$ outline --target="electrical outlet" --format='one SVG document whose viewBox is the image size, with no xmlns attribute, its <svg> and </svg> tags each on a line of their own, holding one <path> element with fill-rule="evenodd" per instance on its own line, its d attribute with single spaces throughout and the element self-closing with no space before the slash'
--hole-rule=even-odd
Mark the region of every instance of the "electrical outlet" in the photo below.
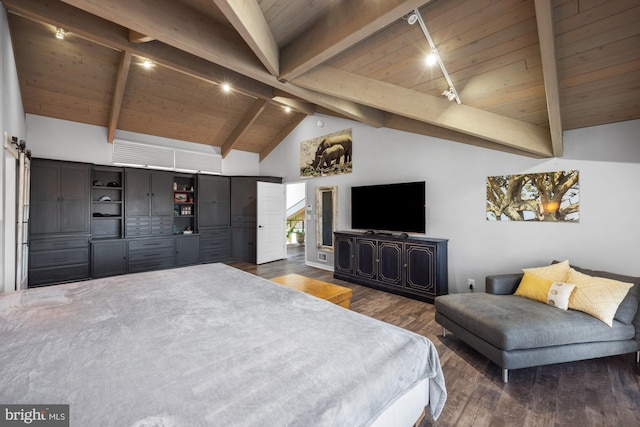
<svg viewBox="0 0 640 427">
<path fill-rule="evenodd" d="M 475 284 L 475 280 L 473 279 L 468 279 L 468 283 L 470 291 L 473 291 L 474 289 Z"/>
</svg>

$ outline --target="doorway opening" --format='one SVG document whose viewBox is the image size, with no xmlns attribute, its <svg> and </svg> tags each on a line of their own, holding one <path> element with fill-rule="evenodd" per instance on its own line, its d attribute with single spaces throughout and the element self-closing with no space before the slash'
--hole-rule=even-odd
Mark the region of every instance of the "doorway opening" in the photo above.
<svg viewBox="0 0 640 427">
<path fill-rule="evenodd" d="M 287 258 L 291 255 L 303 253 L 305 248 L 306 226 L 306 182 L 298 182 L 286 184 L 286 221 L 287 243 Z"/>
</svg>

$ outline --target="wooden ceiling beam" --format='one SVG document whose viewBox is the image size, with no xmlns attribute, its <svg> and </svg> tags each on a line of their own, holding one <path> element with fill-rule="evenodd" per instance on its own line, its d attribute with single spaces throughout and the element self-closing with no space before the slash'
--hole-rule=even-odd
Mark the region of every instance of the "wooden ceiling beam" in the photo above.
<svg viewBox="0 0 640 427">
<path fill-rule="evenodd" d="M 266 72 L 263 66 L 252 54 L 234 30 L 203 19 L 197 12 L 183 7 L 177 2 L 170 0 L 60 0 L 92 14 L 147 35 L 176 48 L 273 87 L 280 89 L 349 118 L 379 128 L 383 122 L 383 113 L 376 109 L 344 100 L 339 97 L 321 94 L 281 83 L 276 77 Z M 23 1 L 9 0 L 14 4 Z M 146 47 L 149 43 L 139 45 Z"/>
<path fill-rule="evenodd" d="M 281 104 L 289 107 L 294 110 L 301 112 L 307 115 L 311 115 L 315 114 L 315 107 L 313 104 L 303 101 L 283 96 L 275 96 L 271 99 L 276 103 Z"/>
<path fill-rule="evenodd" d="M 122 104 L 130 67 L 132 54 L 125 51 L 122 55 L 118 71 L 113 97 L 112 104 L 108 126 L 108 143 L 112 143 L 114 139 Z"/>
<path fill-rule="evenodd" d="M 256 0 L 214 0 L 215 3 L 249 46 L 271 75 L 278 76 L 279 72 L 279 49 L 277 43 L 259 6 Z"/>
<path fill-rule="evenodd" d="M 303 35 L 283 48 L 280 55 L 281 71 L 279 78 L 282 81 L 292 80 L 360 42 L 415 9 L 429 2 L 429 0 L 388 0 L 376 2 L 369 0 L 350 0 L 345 2 L 335 3 L 331 10 Z"/>
<path fill-rule="evenodd" d="M 137 43 L 135 44 L 149 42 L 154 40 L 153 38 L 141 33 L 137 32 L 133 30 L 129 30 L 129 41 L 132 43 Z"/>
<path fill-rule="evenodd" d="M 563 128 L 560 104 L 559 83 L 556 54 L 555 41 L 555 34 L 553 20 L 553 11 L 551 3 L 547 0 L 535 0 L 535 8 L 542 65 L 550 132 L 554 157 L 561 157 L 563 154 Z"/>
<path fill-rule="evenodd" d="M 267 101 L 260 99 L 256 99 L 249 109 L 244 115 L 240 122 L 236 126 L 221 147 L 221 154 L 224 159 L 237 143 L 242 136 L 262 113 L 267 105 Z"/>
<path fill-rule="evenodd" d="M 320 66 L 291 82 L 308 89 L 316 90 L 334 96 L 340 96 L 348 100 L 416 120 L 432 124 L 531 153 L 538 157 L 552 157 L 553 153 L 548 129 L 543 128 L 462 104 L 453 103 L 442 97 L 436 97 L 326 66 Z"/>
<path fill-rule="evenodd" d="M 280 131 L 269 143 L 259 154 L 259 161 L 263 160 L 270 154 L 272 150 L 276 148 L 292 130 L 296 128 L 301 121 L 307 116 L 302 113 L 294 113 L 292 118 L 286 126 L 280 130 Z"/>
</svg>

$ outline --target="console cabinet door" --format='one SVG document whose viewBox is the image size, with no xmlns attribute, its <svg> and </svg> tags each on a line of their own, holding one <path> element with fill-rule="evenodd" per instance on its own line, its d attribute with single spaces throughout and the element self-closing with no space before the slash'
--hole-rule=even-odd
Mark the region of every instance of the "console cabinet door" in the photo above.
<svg viewBox="0 0 640 427">
<path fill-rule="evenodd" d="M 353 274 L 354 268 L 354 262 L 355 258 L 353 238 L 337 235 L 335 235 L 335 249 L 334 268 L 336 272 L 347 274 Z"/>
<path fill-rule="evenodd" d="M 31 234 L 42 234 L 59 232 L 60 217 L 59 200 L 60 196 L 59 189 L 59 167 L 52 163 L 33 161 L 31 172 L 30 230 Z"/>
<path fill-rule="evenodd" d="M 168 172 L 153 172 L 150 177 L 151 183 L 151 217 L 162 216 L 173 217 L 173 212 L 174 201 L 173 198 L 173 175 Z"/>
<path fill-rule="evenodd" d="M 90 180 L 89 167 L 85 165 L 63 165 L 60 169 L 60 231 L 63 233 L 89 233 L 89 218 Z"/>
<path fill-rule="evenodd" d="M 361 277 L 375 279 L 377 275 L 378 266 L 377 265 L 378 261 L 377 252 L 377 244 L 376 240 L 368 239 L 355 239 L 355 251 L 356 255 L 355 274 Z"/>
<path fill-rule="evenodd" d="M 150 214 L 150 206 L 149 202 L 150 198 L 150 184 L 147 171 L 127 170 L 126 173 L 126 186 L 125 191 L 126 199 L 126 203 L 125 207 L 127 216 L 143 216 L 148 217 Z"/>
<path fill-rule="evenodd" d="M 195 235 L 183 236 L 176 237 L 176 265 L 180 266 L 196 264 L 199 262 L 200 257 L 199 236 Z"/>
<path fill-rule="evenodd" d="M 378 280 L 385 284 L 402 288 L 403 270 L 403 245 L 401 242 L 385 241 L 378 241 Z"/>
<path fill-rule="evenodd" d="M 427 244 L 418 244 L 406 243 L 405 258 L 406 272 L 405 287 L 415 292 L 435 296 L 440 293 L 437 293 L 436 273 L 438 270 L 436 266 L 436 246 Z"/>
</svg>

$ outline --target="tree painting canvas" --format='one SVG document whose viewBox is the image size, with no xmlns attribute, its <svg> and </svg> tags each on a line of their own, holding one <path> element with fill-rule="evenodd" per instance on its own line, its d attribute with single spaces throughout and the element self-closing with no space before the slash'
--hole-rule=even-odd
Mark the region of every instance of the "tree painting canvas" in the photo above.
<svg viewBox="0 0 640 427">
<path fill-rule="evenodd" d="M 350 128 L 320 137 L 300 142 L 300 176 L 304 178 L 333 175 L 352 172 L 352 129 Z"/>
<path fill-rule="evenodd" d="M 488 177 L 486 183 L 487 199 L 486 204 L 487 220 L 502 221 L 579 222 L 579 172 L 575 170 L 567 171 L 536 173 Z"/>
</svg>

